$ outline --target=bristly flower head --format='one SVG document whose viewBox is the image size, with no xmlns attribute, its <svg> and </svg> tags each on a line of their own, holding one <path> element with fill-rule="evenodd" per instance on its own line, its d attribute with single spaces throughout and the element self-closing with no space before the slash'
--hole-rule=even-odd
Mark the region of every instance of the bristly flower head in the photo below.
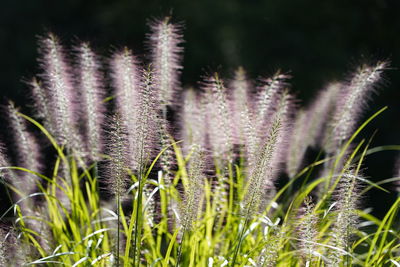
<svg viewBox="0 0 400 267">
<path fill-rule="evenodd" d="M 232 146 L 233 142 L 232 133 L 232 122 L 228 107 L 226 89 L 222 81 L 217 73 L 216 73 L 205 81 L 203 87 L 206 104 L 208 138 L 213 154 L 216 159 L 226 159 L 228 162 L 232 160 Z"/>
<path fill-rule="evenodd" d="M 138 110 L 133 132 L 135 140 L 134 145 L 133 154 L 135 158 L 135 169 L 141 168 L 144 164 L 148 162 L 154 154 L 157 141 L 157 136 L 156 132 L 157 128 L 157 123 L 159 119 L 157 106 L 158 104 L 154 81 L 154 74 L 150 66 L 142 71 L 142 75 L 139 96 Z"/>
<path fill-rule="evenodd" d="M 34 136 L 28 131 L 26 125 L 26 121 L 18 115 L 18 111 L 13 102 L 10 101 L 7 106 L 7 112 L 9 124 L 11 128 L 13 135 L 13 141 L 15 151 L 16 161 L 17 166 L 22 167 L 35 172 L 39 171 L 41 166 L 39 158 L 40 153 L 39 148 Z M 26 172 L 19 172 L 19 177 L 21 177 L 18 182 L 13 180 L 13 182 L 18 189 L 22 192 L 27 195 L 31 193 L 35 190 L 37 177 L 33 175 Z"/>
<path fill-rule="evenodd" d="M 131 151 L 129 156 L 130 165 L 135 168 L 133 150 L 135 146 L 135 139 L 137 112 L 138 112 L 139 102 L 140 73 L 137 60 L 129 49 L 126 48 L 121 51 L 114 54 L 111 63 L 112 76 L 115 90 L 116 92 L 116 106 L 122 123 L 124 123 L 127 132 L 128 146 Z"/>
<path fill-rule="evenodd" d="M 205 115 L 204 99 L 199 96 L 194 89 L 191 88 L 184 91 L 183 99 L 183 103 L 182 114 L 180 119 L 181 125 L 181 131 L 180 136 L 183 141 L 183 151 L 186 156 L 190 151 L 191 145 L 196 144 L 203 146 L 201 147 L 206 147 L 206 128 L 204 124 L 206 120 Z"/>
<path fill-rule="evenodd" d="M 312 103 L 306 110 L 309 123 L 307 131 L 306 140 L 303 140 L 306 144 L 312 147 L 315 147 L 322 144 L 329 134 L 328 131 L 328 123 L 332 117 L 335 110 L 335 106 L 338 100 L 338 96 L 343 86 L 341 83 L 335 82 L 327 85 L 327 86 L 324 90 L 320 92 L 316 98 Z"/>
<path fill-rule="evenodd" d="M 341 96 L 337 104 L 333 122 L 332 123 L 332 129 L 334 133 L 334 142 L 332 143 L 326 148 L 328 152 L 332 152 L 343 144 L 351 135 L 355 129 L 358 120 L 362 114 L 363 110 L 369 99 L 377 84 L 382 78 L 382 73 L 388 66 L 388 62 L 378 62 L 377 64 L 369 66 L 370 65 L 363 65 L 357 69 L 352 78 L 344 88 Z"/>
<path fill-rule="evenodd" d="M 127 149 L 128 145 L 127 134 L 125 126 L 120 115 L 117 113 L 111 117 L 108 123 L 107 140 L 106 144 L 107 144 L 106 150 L 109 157 L 105 174 L 103 176 L 106 182 L 109 186 L 110 191 L 118 198 L 123 196 L 126 191 L 126 186 L 129 180 L 128 175 L 129 162 L 127 160 L 127 155 L 129 152 Z"/>
<path fill-rule="evenodd" d="M 308 146 L 307 140 L 310 120 L 309 121 L 308 113 L 301 109 L 297 114 L 297 116 L 290 137 L 288 154 L 286 166 L 287 172 L 290 178 L 294 178 L 300 169 Z"/>
<path fill-rule="evenodd" d="M 200 200 L 203 189 L 205 165 L 204 158 L 204 150 L 198 145 L 192 145 L 189 163 L 188 176 L 188 180 L 187 185 L 185 189 L 185 193 L 184 200 L 182 204 L 182 216 L 181 223 L 184 230 L 190 230 L 198 215 L 201 200 Z"/>
<path fill-rule="evenodd" d="M 150 26 L 151 26 L 152 33 L 148 37 L 151 48 L 151 54 L 153 66 L 154 66 L 156 83 L 159 91 L 159 101 L 161 105 L 168 105 L 172 104 L 175 92 L 179 91 L 180 87 L 179 77 L 182 67 L 181 65 L 183 48 L 180 46 L 183 42 L 180 25 L 171 23 L 171 17 L 166 17 L 166 18 L 152 22 Z"/>
<path fill-rule="evenodd" d="M 244 145 L 250 142 L 246 139 L 250 137 L 246 135 L 246 126 L 249 122 L 253 123 L 251 116 L 250 108 L 253 104 L 250 97 L 251 84 L 249 80 L 247 79 L 245 70 L 241 66 L 235 73 L 234 79 L 231 82 L 230 86 L 231 90 L 229 96 L 230 109 L 232 114 L 232 122 L 237 122 L 232 127 L 234 134 L 234 139 L 235 144 L 240 144 Z"/>
<path fill-rule="evenodd" d="M 304 200 L 304 206 L 300 212 L 298 220 L 298 227 L 297 229 L 299 240 L 300 249 L 299 252 L 304 260 L 306 265 L 304 266 L 313 266 L 315 256 L 316 245 L 318 242 L 318 216 L 314 210 L 315 207 L 312 201 L 311 197 L 306 197 Z"/>
<path fill-rule="evenodd" d="M 42 77 L 45 90 L 45 94 L 48 99 L 49 107 L 53 133 L 60 144 L 64 144 L 77 151 L 78 147 L 79 137 L 75 128 L 75 118 L 76 106 L 74 102 L 76 97 L 71 79 L 71 75 L 70 68 L 66 61 L 64 50 L 57 37 L 50 33 L 48 36 L 40 40 L 40 51 L 41 57 L 40 61 L 44 72 L 41 76 Z M 37 97 L 40 98 L 39 94 Z"/>
<path fill-rule="evenodd" d="M 274 185 L 273 183 L 276 178 L 279 167 L 285 153 L 285 147 L 284 140 L 287 132 L 287 128 L 290 124 L 291 102 L 291 95 L 286 91 L 284 91 L 279 101 L 278 108 L 273 117 L 267 136 L 264 138 L 256 155 L 256 159 L 255 163 L 251 164 L 250 175 L 246 193 L 242 207 L 247 215 L 245 216 L 251 216 L 258 211 L 258 209 L 263 201 L 266 193 L 274 189 Z"/>
<path fill-rule="evenodd" d="M 35 116 L 36 117 L 42 120 L 45 127 L 50 133 L 54 133 L 55 132 L 53 128 L 55 125 L 52 114 L 51 113 L 49 100 L 45 90 L 43 87 L 42 83 L 35 78 L 34 78 L 27 84 L 30 86 L 31 90 L 31 99 L 33 100 Z"/>
<path fill-rule="evenodd" d="M 104 96 L 102 76 L 100 72 L 100 65 L 97 57 L 91 49 L 88 43 L 84 43 L 76 49 L 78 53 L 78 62 L 79 90 L 81 101 L 81 110 L 82 108 L 84 118 L 85 136 L 86 145 L 90 160 L 100 160 L 99 155 L 101 151 L 102 138 L 101 127 L 103 121 L 104 107 L 102 101 Z"/>
<path fill-rule="evenodd" d="M 255 120 L 257 124 L 257 130 L 260 132 L 264 131 L 263 126 L 268 124 L 268 118 L 274 110 L 274 107 L 277 105 L 279 97 L 283 90 L 288 87 L 288 79 L 292 77 L 279 71 L 277 71 L 272 77 L 265 79 L 260 80 L 264 84 L 258 88 L 257 99 L 256 106 L 254 112 L 255 116 Z"/>
<path fill-rule="evenodd" d="M 341 177 L 338 185 L 334 193 L 334 199 L 336 202 L 335 209 L 336 215 L 336 219 L 333 224 L 331 233 L 332 235 L 330 242 L 330 246 L 338 249 L 331 249 L 328 256 L 328 266 L 339 266 L 342 259 L 343 253 L 340 251 L 347 251 L 349 248 L 350 239 L 356 227 L 357 218 L 357 211 L 359 199 L 359 193 L 360 189 L 359 180 L 359 176 L 353 168 L 348 168 Z"/>
</svg>

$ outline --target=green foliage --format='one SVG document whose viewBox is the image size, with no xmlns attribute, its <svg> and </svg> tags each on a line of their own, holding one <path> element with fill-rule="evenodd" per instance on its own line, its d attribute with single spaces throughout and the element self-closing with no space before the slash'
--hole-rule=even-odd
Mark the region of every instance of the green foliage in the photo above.
<svg viewBox="0 0 400 267">
<path fill-rule="evenodd" d="M 359 177 L 358 172 L 365 157 L 381 148 L 371 148 L 362 140 L 351 152 L 347 151 L 351 142 L 371 120 L 381 113 L 382 109 L 364 123 L 344 146 L 333 162 L 332 171 L 320 178 L 314 169 L 330 161 L 319 160 L 306 167 L 269 199 L 266 207 L 253 212 L 254 208 L 241 206 L 246 197 L 249 180 L 243 158 L 236 162 L 228 164 L 227 182 L 223 189 L 228 201 L 221 202 L 213 189 L 213 179 L 204 177 L 202 182 L 196 182 L 196 186 L 201 186 L 202 194 L 196 194 L 196 199 L 189 199 L 193 207 L 193 200 L 200 209 L 194 209 L 190 215 L 191 227 L 182 227 L 180 222 L 185 220 L 169 213 L 180 214 L 179 205 L 189 205 L 184 195 L 200 188 L 193 188 L 191 175 L 198 170 L 189 169 L 197 164 L 188 164 L 192 158 L 200 161 L 198 153 L 193 152 L 184 157 L 179 142 L 172 143 L 178 167 L 171 182 L 167 184 L 161 172 L 155 177 L 152 173 L 159 158 L 168 148 L 162 150 L 149 167 L 140 172 L 138 176 L 132 174 L 129 195 L 121 198 L 116 207 L 103 201 L 98 185 L 104 177 L 98 176 L 97 163 L 85 168 L 79 164 L 81 160 L 68 154 L 39 123 L 23 114 L 19 115 L 37 126 L 53 145 L 59 155 L 51 178 L 20 167 L 2 168 L 27 172 L 42 179 L 37 184 L 39 192 L 26 197 L 42 196 L 45 207 L 38 216 L 21 214 L 20 205 L 26 198 L 16 202 L 12 208 L 16 217 L 14 228 L 19 232 L 18 241 L 21 245 L 13 249 L 24 252 L 26 265 L 68 266 L 190 266 L 386 266 L 400 262 L 400 231 L 398 217 L 400 197 L 394 202 L 383 219 L 376 218 L 367 211 L 350 205 L 345 212 L 338 206 L 341 201 L 334 194 L 342 194 L 345 202 L 360 197 L 370 189 L 382 187 Z M 357 217 L 356 227 L 338 230 L 336 223 L 345 220 L 348 212 Z M 343 169 L 335 176 L 333 170 L 346 154 L 350 155 L 345 161 Z M 352 191 L 355 183 L 370 183 L 363 191 Z M 33 231 L 32 222 L 41 225 L 42 232 Z M 352 180 L 345 180 L 346 174 L 352 169 Z M 342 238 L 345 246 L 337 246 L 337 238 Z M 217 176 L 226 172 L 216 169 Z M 13 185 L 8 184 L 9 188 L 18 191 Z M 66 165 L 68 172 L 61 171 Z M 243 208 L 252 213 L 243 213 Z M 66 198 L 60 198 L 60 191 Z M 330 257 L 335 257 L 333 265 Z"/>
</svg>

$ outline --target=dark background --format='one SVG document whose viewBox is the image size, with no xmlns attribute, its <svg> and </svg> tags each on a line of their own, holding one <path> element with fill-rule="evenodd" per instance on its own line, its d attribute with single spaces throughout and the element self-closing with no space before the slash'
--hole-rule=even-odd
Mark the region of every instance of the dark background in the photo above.
<svg viewBox="0 0 400 267">
<path fill-rule="evenodd" d="M 195 85 L 202 75 L 211 70 L 217 70 L 229 77 L 237 66 L 243 65 L 253 78 L 270 74 L 279 68 L 292 74 L 293 90 L 305 105 L 328 81 L 344 79 L 360 63 L 390 58 L 392 69 L 386 72 L 386 82 L 371 102 L 367 116 L 386 105 L 390 108 L 369 126 L 364 136 L 369 138 L 374 130 L 379 129 L 372 146 L 399 144 L 400 136 L 400 69 L 400 18 L 400 0 L 330 0 L 324 1 L 312 0 L 235 0 L 201 0 L 126 1 L 30 0 L 1 0 L 0 17 L 0 55 L 1 101 L 9 97 L 21 105 L 26 105 L 28 89 L 21 79 L 29 79 L 39 71 L 36 60 L 37 54 L 37 36 L 52 30 L 67 45 L 76 44 L 77 40 L 89 40 L 100 54 L 108 56 L 114 49 L 125 45 L 133 49 L 136 54 L 142 54 L 146 47 L 143 43 L 148 29 L 147 20 L 172 14 L 175 21 L 184 23 L 185 49 L 183 79 L 183 85 Z M 367 160 L 365 173 L 374 181 L 392 177 L 396 152 L 392 151 L 371 155 Z M 385 193 L 374 191 L 366 205 L 374 205 L 377 211 L 393 200 Z"/>
</svg>

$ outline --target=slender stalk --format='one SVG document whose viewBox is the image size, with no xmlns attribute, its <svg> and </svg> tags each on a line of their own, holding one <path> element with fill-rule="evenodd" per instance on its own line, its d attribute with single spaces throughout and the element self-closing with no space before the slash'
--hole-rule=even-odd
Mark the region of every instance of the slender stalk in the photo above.
<svg viewBox="0 0 400 267">
<path fill-rule="evenodd" d="M 120 266 L 119 262 L 120 244 L 120 195 L 118 191 L 116 198 L 117 196 L 117 244 L 116 255 L 117 261 L 116 266 L 118 267 Z"/>
<path fill-rule="evenodd" d="M 184 238 L 185 238 L 186 230 L 184 230 L 180 241 L 179 244 L 177 258 L 176 262 L 175 267 L 179 267 L 179 263 L 181 258 L 182 253 L 182 249 Z"/>
<path fill-rule="evenodd" d="M 144 151 L 143 143 L 141 147 L 140 160 L 139 170 L 138 183 L 138 189 L 137 202 L 136 209 L 134 235 L 134 245 L 133 264 L 135 267 L 136 259 L 136 254 L 138 254 L 138 261 L 137 266 L 140 266 L 140 260 L 141 234 L 141 230 L 142 200 L 143 186 L 142 182 L 144 170 L 143 169 L 143 155 Z"/>
</svg>

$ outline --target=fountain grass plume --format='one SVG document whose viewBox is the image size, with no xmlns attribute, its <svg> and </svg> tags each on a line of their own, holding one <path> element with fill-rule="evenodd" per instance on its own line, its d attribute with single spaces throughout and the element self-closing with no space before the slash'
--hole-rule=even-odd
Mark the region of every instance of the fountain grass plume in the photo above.
<svg viewBox="0 0 400 267">
<path fill-rule="evenodd" d="M 304 200 L 304 206 L 300 209 L 299 214 L 297 225 L 298 244 L 299 246 L 298 250 L 300 255 L 303 260 L 305 266 L 313 266 L 316 262 L 317 249 L 318 239 L 318 226 L 319 220 L 318 216 L 315 212 L 315 206 L 312 201 L 312 198 L 308 196 Z"/>
<path fill-rule="evenodd" d="M 250 217 L 257 213 L 262 202 L 265 196 L 268 191 L 274 190 L 274 183 L 278 169 L 284 154 L 284 147 L 283 142 L 286 135 L 287 127 L 290 123 L 291 104 L 292 98 L 290 94 L 286 91 L 284 91 L 278 103 L 279 103 L 277 110 L 272 119 L 272 122 L 267 134 L 262 143 L 257 154 L 257 159 L 250 171 L 250 177 L 246 188 L 247 188 L 243 203 L 241 205 L 246 218 Z"/>
<path fill-rule="evenodd" d="M 57 38 L 51 34 L 41 39 L 40 57 L 43 73 L 30 83 L 38 121 L 18 112 L 11 102 L 7 107 L 14 140 L 7 145 L 13 160 L 8 162 L 5 148 L 0 147 L 0 177 L 10 200 L 10 207 L 0 217 L 1 224 L 11 225 L 15 232 L 6 242 L 12 250 L 4 261 L 3 248 L 0 242 L 0 265 L 19 266 L 38 265 L 55 266 L 61 264 L 69 266 L 168 266 L 348 266 L 355 264 L 366 266 L 378 266 L 398 263 L 400 233 L 396 221 L 400 200 L 396 200 L 382 218 L 375 218 L 371 211 L 358 209 L 360 196 L 372 189 L 383 189 L 398 178 L 379 180 L 360 191 L 358 181 L 366 181 L 357 174 L 367 156 L 399 146 L 368 147 L 360 134 L 372 120 L 387 108 L 380 109 L 355 131 L 355 126 L 373 89 L 382 79 L 382 71 L 387 68 L 387 63 L 360 67 L 347 82 L 329 85 L 309 107 L 298 109 L 288 88 L 288 76 L 280 71 L 257 86 L 240 67 L 227 86 L 217 73 L 208 76 L 201 85 L 199 92 L 180 90 L 181 38 L 180 29 L 168 19 L 155 21 L 148 39 L 151 47 L 149 65 L 140 63 L 130 50 L 126 48 L 114 52 L 107 68 L 103 69 L 96 53 L 84 42 L 67 54 Z M 318 152 L 318 159 L 299 172 L 307 147 L 315 148 L 331 138 L 332 148 Z M 47 150 L 31 148 L 36 132 L 46 138 L 38 139 L 53 145 Z M 51 159 L 38 174 L 23 167 L 36 170 L 36 156 L 42 154 Z M 33 186 L 24 181 L 24 174 L 34 175 L 38 182 Z M 291 178 L 280 174 L 285 164 Z M 348 141 L 351 134 L 351 140 L 362 139 L 356 147 Z M 75 152 L 84 146 L 89 154 L 79 154 Z M 11 197 L 9 190 L 27 198 Z M 99 187 L 107 187 L 109 197 Z M 321 177 L 320 169 L 330 174 Z M 109 78 L 111 95 L 107 96 Z M 106 114 L 116 114 L 103 120 Z M 357 167 L 347 167 L 357 161 Z M 25 209 L 27 202 L 35 204 Z M 183 98 L 183 105 L 175 105 Z M 310 197 L 315 196 L 314 206 Z"/>
<path fill-rule="evenodd" d="M 4 229 L 0 228 L 0 266 L 6 266 L 8 256 L 7 253 L 6 232 Z"/>
<path fill-rule="evenodd" d="M 150 23 L 151 32 L 148 36 L 148 40 L 151 50 L 151 59 L 154 69 L 155 82 L 156 82 L 158 88 L 159 98 L 158 100 L 160 104 L 164 106 L 172 104 L 175 98 L 175 93 L 180 91 L 180 83 L 179 78 L 182 67 L 181 65 L 183 48 L 181 45 L 183 42 L 181 30 L 181 26 L 178 24 L 171 23 L 171 17 L 166 17 L 163 19 L 154 21 Z"/>
<path fill-rule="evenodd" d="M 49 104 L 49 108 L 53 133 L 59 144 L 65 145 L 76 152 L 80 152 L 79 143 L 80 138 L 76 130 L 76 112 L 77 108 L 76 101 L 76 93 L 73 86 L 71 74 L 71 69 L 66 59 L 66 53 L 59 40 L 55 35 L 50 33 L 47 36 L 40 39 L 40 47 L 39 51 L 41 56 L 40 61 L 43 72 L 40 76 L 43 80 L 43 84 L 45 92 L 44 96 L 49 100 L 44 102 Z M 35 96 L 40 100 L 41 95 Z"/>
<path fill-rule="evenodd" d="M 334 82 L 327 85 L 317 96 L 306 110 L 309 123 L 307 130 L 307 134 L 303 137 L 307 138 L 303 141 L 308 145 L 315 148 L 318 146 L 323 146 L 323 141 L 330 137 L 331 137 L 331 133 L 328 132 L 329 128 L 328 122 L 332 120 L 333 113 L 335 110 L 335 106 L 338 101 L 338 97 L 340 94 L 343 84 L 338 82 Z"/>
<path fill-rule="evenodd" d="M 245 70 L 240 66 L 235 72 L 234 79 L 230 83 L 230 91 L 228 97 L 232 120 L 233 126 L 232 124 L 234 143 L 237 144 L 244 145 L 247 147 L 253 147 L 249 150 L 254 150 L 254 134 L 252 134 L 250 129 L 254 127 L 254 121 L 252 117 L 251 111 L 251 107 L 253 104 L 251 97 L 251 91 L 252 85 L 246 76 Z"/>
<path fill-rule="evenodd" d="M 297 114 L 292 131 L 290 138 L 289 145 L 289 149 L 287 154 L 286 167 L 286 171 L 290 178 L 294 178 L 302 166 L 304 157 L 307 150 L 308 145 L 307 138 L 309 133 L 309 129 L 310 119 L 307 112 L 300 110 Z"/>
<path fill-rule="evenodd" d="M 33 101 L 34 112 L 34 116 L 39 119 L 42 120 L 45 127 L 50 133 L 54 133 L 56 131 L 52 128 L 55 126 L 53 119 L 53 117 L 51 113 L 49 100 L 43 87 L 43 85 L 38 79 L 34 77 L 28 84 L 31 90 L 31 94 L 30 96 Z"/>
<path fill-rule="evenodd" d="M 288 87 L 288 80 L 292 77 L 279 71 L 277 71 L 271 78 L 261 79 L 262 85 L 257 88 L 256 100 L 255 109 L 253 110 L 256 127 L 257 131 L 261 133 L 265 131 L 265 125 L 268 125 L 268 120 L 273 112 L 278 100 L 280 95 L 284 89 Z"/>
<path fill-rule="evenodd" d="M 83 43 L 78 47 L 76 48 L 78 60 L 78 74 L 77 72 L 78 80 L 79 94 L 81 101 L 81 109 L 84 120 L 84 126 L 85 130 L 84 133 L 86 148 L 88 152 L 88 156 L 91 161 L 96 161 L 100 160 L 100 155 L 102 148 L 102 125 L 104 118 L 105 107 L 103 103 L 104 93 L 104 83 L 102 79 L 102 75 L 100 72 L 100 64 L 96 54 L 93 52 L 88 43 Z"/>
<path fill-rule="evenodd" d="M 208 139 L 214 158 L 219 161 L 224 159 L 230 163 L 232 160 L 233 139 L 232 128 L 232 119 L 229 112 L 226 89 L 223 82 L 217 73 L 216 73 L 204 81 L 203 89 L 206 106 L 206 115 L 208 135 Z"/>
<path fill-rule="evenodd" d="M 142 70 L 141 84 L 139 90 L 139 100 L 136 120 L 135 123 L 134 135 L 135 141 L 134 153 L 136 160 L 135 165 L 142 169 L 151 161 L 152 157 L 154 157 L 157 151 L 157 141 L 158 133 L 157 135 L 158 124 L 160 117 L 158 106 L 157 92 L 155 87 L 154 78 L 154 73 L 151 65 L 146 69 Z"/>
<path fill-rule="evenodd" d="M 182 111 L 180 119 L 181 127 L 180 137 L 183 141 L 183 151 L 184 155 L 188 155 L 191 149 L 191 146 L 195 144 L 201 145 L 202 147 L 206 147 L 206 138 L 205 115 L 204 98 L 201 98 L 199 94 L 193 88 L 189 88 L 183 92 L 183 102 Z"/>
<path fill-rule="evenodd" d="M 334 152 L 350 137 L 356 126 L 358 121 L 362 114 L 369 99 L 377 86 L 382 80 L 382 74 L 384 70 L 388 68 L 389 63 L 384 61 L 382 62 L 378 62 L 373 65 L 363 65 L 358 68 L 344 87 L 340 95 L 336 104 L 336 108 L 331 126 L 332 132 L 334 131 L 333 142 L 328 142 L 326 149 L 329 152 Z"/>
<path fill-rule="evenodd" d="M 136 145 L 136 122 L 140 96 L 139 97 L 140 77 L 140 72 L 137 59 L 128 48 L 125 48 L 114 54 L 111 61 L 111 66 L 113 82 L 116 96 L 115 95 L 116 106 L 121 122 L 125 124 L 124 128 L 126 128 L 128 143 L 128 148 L 130 152 L 128 155 L 130 163 L 130 167 L 135 170 L 138 169 L 137 162 L 134 160 L 135 156 L 134 149 Z"/>
<path fill-rule="evenodd" d="M 329 249 L 327 265 L 330 266 L 339 266 L 344 260 L 344 256 L 349 257 L 343 254 L 343 251 L 349 251 L 351 238 L 354 232 L 357 228 L 357 218 L 358 220 L 357 209 L 359 206 L 359 193 L 360 191 L 359 174 L 357 174 L 355 169 L 349 168 L 341 176 L 336 189 L 333 194 L 333 198 L 335 202 L 334 214 L 335 218 L 331 233 L 330 246 L 335 249 Z"/>
<path fill-rule="evenodd" d="M 188 164 L 188 176 L 187 184 L 185 188 L 184 198 L 181 207 L 181 224 L 184 232 L 190 230 L 193 226 L 198 216 L 204 185 L 205 175 L 204 173 L 205 169 L 204 152 L 203 148 L 199 145 L 194 144 L 191 148 L 190 153 L 190 158 Z"/>
<path fill-rule="evenodd" d="M 39 172 L 41 168 L 40 155 L 39 147 L 35 138 L 28 130 L 26 126 L 26 121 L 18 115 L 18 111 L 13 102 L 10 101 L 6 107 L 6 113 L 7 111 L 9 125 L 12 133 L 15 155 L 15 160 L 16 166 L 22 167 L 35 172 Z M 25 196 L 28 195 L 36 190 L 36 184 L 38 181 L 36 176 L 30 173 L 24 172 L 18 172 L 19 181 L 12 181 L 13 183 Z"/>
<path fill-rule="evenodd" d="M 129 163 L 127 155 L 129 153 L 128 146 L 128 136 L 126 127 L 122 120 L 121 116 L 116 112 L 109 120 L 107 124 L 108 127 L 107 132 L 106 152 L 109 157 L 107 163 L 107 167 L 104 174 L 102 176 L 105 182 L 108 186 L 109 191 L 115 196 L 119 198 L 124 196 L 126 192 L 128 183 L 130 179 L 129 176 Z"/>
</svg>

